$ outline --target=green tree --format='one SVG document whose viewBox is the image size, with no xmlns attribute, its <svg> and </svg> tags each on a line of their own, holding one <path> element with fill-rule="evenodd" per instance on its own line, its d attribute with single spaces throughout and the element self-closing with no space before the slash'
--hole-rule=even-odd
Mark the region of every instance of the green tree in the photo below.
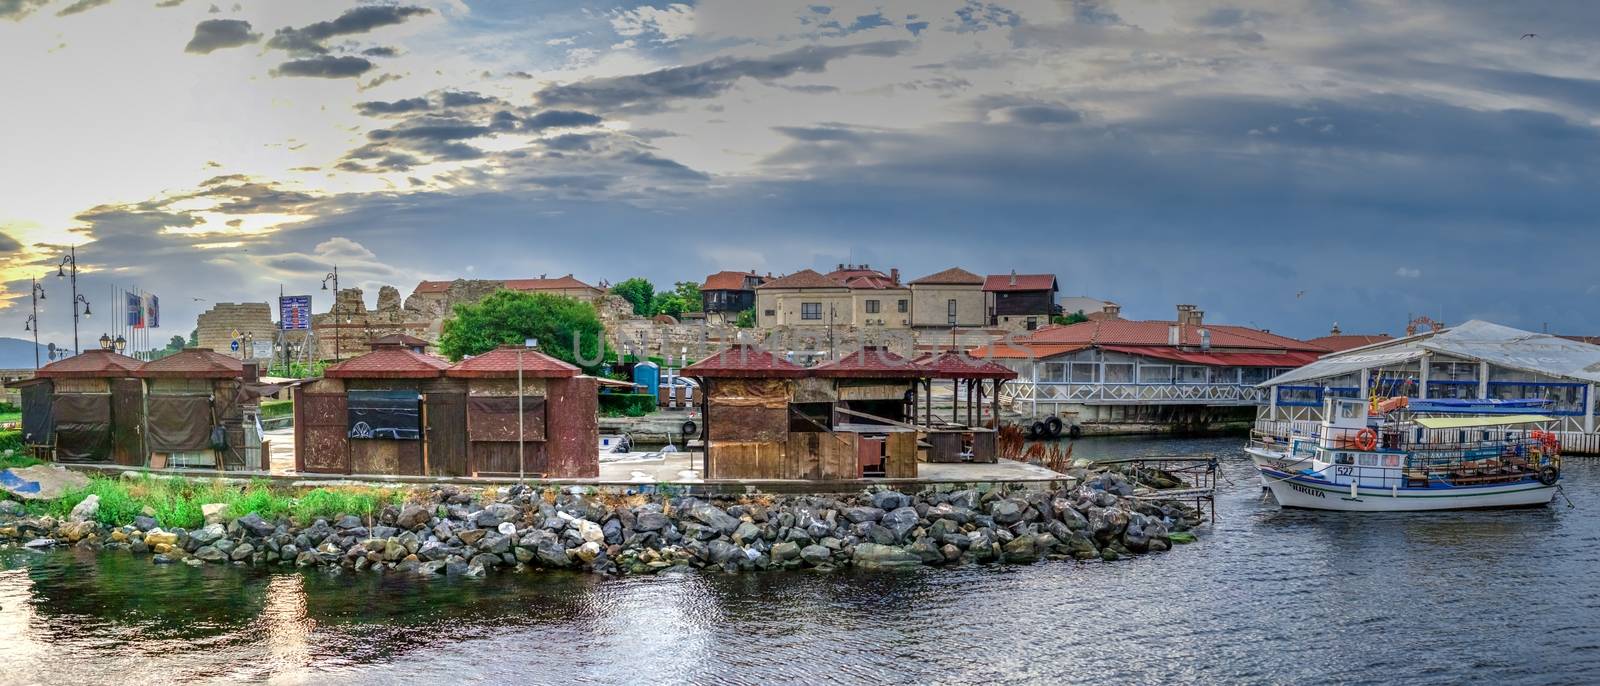
<svg viewBox="0 0 1600 686">
<path fill-rule="evenodd" d="M 681 316 L 684 311 L 693 311 L 688 309 L 687 304 L 682 296 L 675 292 L 663 292 L 655 296 L 653 309 L 655 314 L 666 314 L 676 318 Z"/>
<path fill-rule="evenodd" d="M 505 344 L 521 345 L 528 338 L 537 339 L 543 352 L 593 372 L 599 367 L 605 353 L 604 330 L 592 305 L 573 298 L 543 293 L 527 293 L 501 289 L 475 304 L 456 305 L 452 317 L 444 323 L 439 344 L 439 350 L 451 360 L 460 360 L 463 356 L 481 354 Z"/>
<path fill-rule="evenodd" d="M 630 302 L 633 307 L 634 314 L 647 317 L 655 314 L 654 304 L 655 290 L 651 282 L 641 277 L 634 277 L 615 284 L 611 289 L 613 293 L 622 297 Z"/>
<path fill-rule="evenodd" d="M 198 347 L 199 344 L 198 339 L 198 329 L 196 328 L 191 330 L 187 342 L 187 347 Z"/>
<path fill-rule="evenodd" d="M 755 328 L 756 324 L 755 309 L 748 309 L 740 312 L 735 321 L 735 326 L 741 328 Z"/>
<path fill-rule="evenodd" d="M 683 311 L 692 312 L 698 312 L 702 310 L 702 299 L 699 282 L 688 281 L 690 282 L 676 282 L 673 293 L 683 300 Z"/>
<path fill-rule="evenodd" d="M 1052 323 L 1059 325 L 1069 325 L 1089 321 L 1082 309 L 1075 312 L 1064 316 L 1060 315 L 1052 317 Z"/>
</svg>

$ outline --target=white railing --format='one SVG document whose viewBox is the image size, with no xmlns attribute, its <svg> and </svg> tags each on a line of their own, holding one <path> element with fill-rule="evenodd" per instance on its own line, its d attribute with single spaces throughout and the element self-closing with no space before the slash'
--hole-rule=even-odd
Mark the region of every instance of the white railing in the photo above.
<svg viewBox="0 0 1600 686">
<path fill-rule="evenodd" d="M 1015 381 L 1002 386 L 1002 397 L 1014 403 L 1077 403 L 1095 405 L 1136 404 L 1253 405 L 1265 404 L 1267 397 L 1264 389 L 1234 384 L 1112 384 Z"/>
</svg>

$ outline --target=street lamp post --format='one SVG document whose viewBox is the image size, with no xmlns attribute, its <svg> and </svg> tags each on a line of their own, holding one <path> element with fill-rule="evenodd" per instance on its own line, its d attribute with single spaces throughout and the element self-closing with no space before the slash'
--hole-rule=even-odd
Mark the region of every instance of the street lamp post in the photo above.
<svg viewBox="0 0 1600 686">
<path fill-rule="evenodd" d="M 78 293 L 76 288 L 77 268 L 74 245 L 69 248 L 69 255 L 63 256 L 58 269 L 58 278 L 64 278 L 68 276 L 68 267 L 70 267 L 70 275 L 72 298 L 72 307 L 74 338 L 73 354 L 77 354 L 79 350 L 78 331 L 78 314 L 77 304 L 81 302 L 84 306 L 83 316 L 87 319 L 90 315 L 89 303 L 86 298 Z"/>
<path fill-rule="evenodd" d="M 39 284 L 37 278 L 33 278 L 31 291 L 32 299 L 32 314 L 25 320 L 25 331 L 31 331 L 33 334 L 35 365 L 36 372 L 40 365 L 38 335 L 39 324 L 38 319 L 38 301 L 45 299 L 45 292 L 43 286 Z"/>
<path fill-rule="evenodd" d="M 334 299 L 330 309 L 335 329 L 335 362 L 340 361 L 340 351 L 341 323 L 338 316 L 339 278 L 338 267 L 334 264 L 333 271 L 327 274 L 322 281 L 322 290 L 328 290 L 328 282 L 333 282 L 333 295 Z"/>
</svg>

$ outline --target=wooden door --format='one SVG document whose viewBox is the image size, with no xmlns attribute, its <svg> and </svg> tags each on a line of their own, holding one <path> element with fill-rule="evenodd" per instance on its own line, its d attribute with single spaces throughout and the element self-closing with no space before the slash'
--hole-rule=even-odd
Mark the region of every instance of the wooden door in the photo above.
<svg viewBox="0 0 1600 686">
<path fill-rule="evenodd" d="M 427 454 L 427 468 L 430 475 L 453 476 L 468 476 L 466 421 L 466 397 L 464 393 L 430 392 L 426 396 L 424 415 L 425 419 L 424 431 Z"/>
<path fill-rule="evenodd" d="M 146 462 L 143 435 L 144 413 L 143 383 L 137 379 L 117 379 L 112 381 L 112 453 L 115 464 L 126 466 L 144 466 Z"/>
<path fill-rule="evenodd" d="M 296 427 L 296 467 L 300 472 L 350 474 L 347 403 L 344 393 L 298 393 L 295 401 Z"/>
</svg>

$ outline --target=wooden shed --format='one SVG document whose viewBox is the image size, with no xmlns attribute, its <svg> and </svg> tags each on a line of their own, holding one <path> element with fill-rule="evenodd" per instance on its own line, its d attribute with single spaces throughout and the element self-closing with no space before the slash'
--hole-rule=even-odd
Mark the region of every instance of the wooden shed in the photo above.
<svg viewBox="0 0 1600 686">
<path fill-rule="evenodd" d="M 814 391 L 797 394 L 797 402 L 804 400 L 817 410 L 806 410 L 807 415 L 816 414 L 828 402 L 832 423 L 829 427 L 837 441 L 853 447 L 854 463 L 859 477 L 915 478 L 917 474 L 918 429 L 915 425 L 917 388 L 927 372 L 919 365 L 882 347 L 869 346 L 811 370 L 816 382 Z M 825 439 L 819 438 L 816 443 L 823 445 Z"/>
<path fill-rule="evenodd" d="M 259 437 L 253 429 L 259 401 L 245 390 L 244 365 L 238 359 L 203 348 L 187 348 L 172 355 L 144 363 L 134 373 L 144 382 L 145 402 L 144 433 L 151 467 L 185 467 L 236 470 L 261 468 Z M 252 431 L 246 431 L 246 416 L 252 424 Z"/>
<path fill-rule="evenodd" d="M 40 453 L 50 455 L 59 463 L 111 463 L 133 466 L 144 465 L 144 447 L 141 437 L 143 410 L 143 388 L 134 373 L 141 365 L 139 360 L 108 350 L 91 350 L 48 364 L 37 371 L 36 378 L 43 381 L 23 387 L 24 423 L 38 446 L 48 446 Z M 45 417 L 28 417 L 42 408 L 49 408 Z"/>
<path fill-rule="evenodd" d="M 579 368 L 533 349 L 515 346 L 504 346 L 457 363 L 445 371 L 445 377 L 465 381 L 465 470 L 472 475 L 533 476 L 548 478 L 591 478 L 599 475 L 598 392 L 595 378 L 582 375 Z"/>
<path fill-rule="evenodd" d="M 438 455 L 429 450 L 427 423 L 451 424 L 448 410 L 435 419 L 425 416 L 425 399 L 437 394 L 448 404 L 449 395 L 460 396 L 459 390 L 453 394 L 442 374 L 449 365 L 448 361 L 418 352 L 400 342 L 374 342 L 372 352 L 346 360 L 326 369 L 323 378 L 301 386 L 296 405 L 296 470 L 311 472 L 390 475 L 460 474 L 449 466 L 450 449 Z M 441 429 L 445 439 L 450 437 L 449 429 Z"/>
<path fill-rule="evenodd" d="M 995 362 L 977 359 L 956 351 L 944 351 L 922 355 L 914 361 L 926 371 L 927 377 L 923 381 L 924 399 L 922 417 L 928 448 L 928 461 L 938 463 L 970 461 L 988 463 L 997 462 L 996 431 L 982 420 L 983 401 L 987 398 L 992 404 L 991 417 L 998 417 L 1001 384 L 1018 376 L 1016 372 Z M 932 409 L 932 389 L 936 380 L 950 380 L 952 400 L 951 417 L 947 420 L 934 416 Z"/>
<path fill-rule="evenodd" d="M 771 353 L 746 344 L 729 348 L 683 369 L 681 374 L 700 380 L 706 443 L 706 477 L 717 479 L 800 479 L 824 478 L 816 453 L 790 449 L 791 405 L 794 401 L 797 384 L 807 376 L 807 369 Z"/>
</svg>

